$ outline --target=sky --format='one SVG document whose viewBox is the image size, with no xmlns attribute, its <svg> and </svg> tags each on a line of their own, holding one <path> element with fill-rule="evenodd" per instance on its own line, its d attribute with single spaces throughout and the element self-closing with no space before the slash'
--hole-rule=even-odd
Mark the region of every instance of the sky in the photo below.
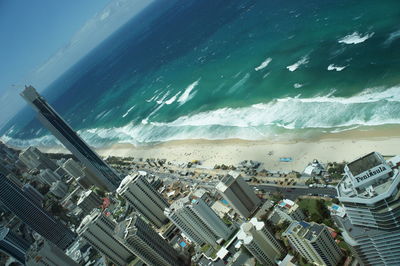
<svg viewBox="0 0 400 266">
<path fill-rule="evenodd" d="M 42 91 L 53 81 L 126 22 L 154 0 L 86 0 L 82 1 L 74 0 L 63 1 L 59 0 L 0 0 L 0 128 L 20 110 L 25 104 L 19 94 L 25 85 L 33 85 L 38 91 Z"/>
</svg>

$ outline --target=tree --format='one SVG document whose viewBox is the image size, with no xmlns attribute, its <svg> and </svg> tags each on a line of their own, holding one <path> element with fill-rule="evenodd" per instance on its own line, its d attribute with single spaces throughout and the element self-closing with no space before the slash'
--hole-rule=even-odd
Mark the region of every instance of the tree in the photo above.
<svg viewBox="0 0 400 266">
<path fill-rule="evenodd" d="M 316 213 L 312 213 L 310 217 L 311 221 L 313 221 L 317 223 L 322 223 L 323 221 L 321 216 Z"/>
</svg>

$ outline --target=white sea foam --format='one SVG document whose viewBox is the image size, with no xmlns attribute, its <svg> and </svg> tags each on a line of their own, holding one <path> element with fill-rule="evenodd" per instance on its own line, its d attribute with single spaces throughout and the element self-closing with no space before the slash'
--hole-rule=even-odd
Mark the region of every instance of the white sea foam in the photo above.
<svg viewBox="0 0 400 266">
<path fill-rule="evenodd" d="M 181 92 L 180 90 L 179 92 L 166 101 L 165 100 L 165 104 L 169 105 L 176 101 L 177 98 Z"/>
<path fill-rule="evenodd" d="M 246 73 L 243 77 L 230 88 L 227 92 L 229 94 L 234 92 L 243 86 L 247 81 L 250 77 L 250 74 L 248 73 Z"/>
<path fill-rule="evenodd" d="M 126 112 L 126 114 L 125 112 L 122 116 L 124 119 L 130 112 L 131 111 L 133 110 L 136 105 L 133 105 L 133 106 L 129 108 Z"/>
<path fill-rule="evenodd" d="M 364 42 L 368 39 L 372 37 L 374 34 L 374 32 L 370 33 L 367 33 L 363 35 L 357 32 L 355 32 L 342 38 L 338 40 L 339 43 L 350 44 L 358 44 Z"/>
<path fill-rule="evenodd" d="M 397 31 L 390 33 L 389 37 L 385 40 L 384 44 L 386 45 L 390 45 L 391 43 L 399 38 L 400 38 L 400 30 L 397 30 Z"/>
<path fill-rule="evenodd" d="M 34 146 L 38 147 L 43 146 L 60 146 L 61 144 L 55 137 L 51 135 L 47 135 L 40 137 L 30 139 L 26 140 L 11 138 L 6 134 L 2 136 L 1 135 L 0 140 L 3 142 L 11 145 L 17 147 L 23 147 Z"/>
<path fill-rule="evenodd" d="M 149 103 L 150 102 L 158 100 L 158 98 L 160 98 L 163 93 L 163 91 L 162 91 L 158 93 L 156 93 L 160 90 L 158 89 L 154 92 L 155 94 L 150 99 L 144 100 Z M 144 90 L 143 93 L 145 92 Z M 168 89 L 168 86 L 167 87 Z"/>
<path fill-rule="evenodd" d="M 270 58 L 268 58 L 259 65 L 260 66 L 255 67 L 255 71 L 258 71 L 263 69 L 267 67 L 272 60 L 272 58 L 268 57 Z"/>
<path fill-rule="evenodd" d="M 178 99 L 177 102 L 181 103 L 179 104 L 181 105 L 192 99 L 196 93 L 197 92 L 191 93 L 194 88 L 199 84 L 200 78 L 199 79 L 192 83 L 187 87 L 186 86 L 185 90 Z"/>
<path fill-rule="evenodd" d="M 324 130 L 328 132 L 338 132 L 362 126 L 375 126 L 389 124 L 400 124 L 400 86 L 388 88 L 377 88 L 367 89 L 360 93 L 347 98 L 334 96 L 337 92 L 333 90 L 325 95 L 307 98 L 300 95 L 278 99 L 267 103 L 260 103 L 245 107 L 237 108 L 224 108 L 182 116 L 171 122 L 152 122 L 149 118 L 157 112 L 165 103 L 158 106 L 140 123 L 130 123 L 122 127 L 85 129 L 77 132 L 91 145 L 98 146 L 105 143 L 116 142 L 143 143 L 196 138 L 213 139 L 239 138 L 244 139 L 263 139 L 271 137 L 281 136 L 281 132 L 293 132 L 298 129 L 307 130 Z M 54 138 L 47 136 L 27 141 L 2 138 L 12 143 L 27 146 L 35 143 L 42 145 L 54 143 Z"/>
<path fill-rule="evenodd" d="M 163 97 L 155 102 L 160 105 L 161 104 L 163 103 L 166 98 L 170 93 L 170 91 L 168 91 L 162 96 Z"/>
<path fill-rule="evenodd" d="M 108 110 L 106 110 L 102 112 L 95 117 L 95 120 L 99 120 L 104 118 L 110 114 L 113 110 L 112 109 L 110 110 L 106 111 Z"/>
<path fill-rule="evenodd" d="M 304 84 L 296 83 L 292 86 L 297 89 L 298 88 L 300 88 L 304 86 Z"/>
<path fill-rule="evenodd" d="M 292 72 L 296 70 L 302 65 L 304 65 L 308 63 L 309 61 L 309 57 L 307 56 L 302 57 L 299 61 L 298 61 L 292 65 L 286 67 L 288 70 Z"/>
<path fill-rule="evenodd" d="M 337 66 L 333 64 L 330 64 L 327 68 L 328 71 L 333 71 L 333 70 L 337 71 L 341 71 L 347 67 L 348 66 Z"/>
</svg>

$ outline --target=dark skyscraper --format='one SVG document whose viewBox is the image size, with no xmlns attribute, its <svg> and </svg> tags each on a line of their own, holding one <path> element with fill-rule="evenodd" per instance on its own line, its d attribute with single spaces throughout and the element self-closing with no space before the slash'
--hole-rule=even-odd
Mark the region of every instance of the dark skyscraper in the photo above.
<svg viewBox="0 0 400 266">
<path fill-rule="evenodd" d="M 11 231 L 7 228 L 3 227 L 0 227 L 0 250 L 19 261 L 20 263 L 25 264 L 25 255 L 29 247 L 30 246 L 28 242 L 17 235 Z"/>
<path fill-rule="evenodd" d="M 75 239 L 75 235 L 73 232 L 47 212 L 28 196 L 24 191 L 2 174 L 0 172 L 0 201 L 8 210 L 16 215 L 20 220 L 26 224 L 33 230 L 56 245 L 63 250 L 67 248 Z"/>
<path fill-rule="evenodd" d="M 38 113 L 38 118 L 45 127 L 70 151 L 75 157 L 79 159 L 84 166 L 97 177 L 100 184 L 106 189 L 113 192 L 119 185 L 120 179 L 116 172 L 101 159 L 77 134 L 60 116 L 32 86 L 25 87 L 25 88 L 21 95 L 29 104 L 31 104 Z"/>
</svg>

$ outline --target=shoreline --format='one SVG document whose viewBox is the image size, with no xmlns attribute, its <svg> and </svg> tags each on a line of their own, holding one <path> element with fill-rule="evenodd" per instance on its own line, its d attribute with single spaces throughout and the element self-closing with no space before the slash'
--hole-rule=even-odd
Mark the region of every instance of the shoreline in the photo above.
<svg viewBox="0 0 400 266">
<path fill-rule="evenodd" d="M 309 163 L 316 159 L 323 163 L 334 162 L 351 161 L 374 150 L 385 156 L 393 156 L 397 154 L 400 146 L 400 127 L 396 127 L 382 128 L 378 130 L 353 130 L 337 133 L 327 133 L 318 138 L 299 140 L 276 141 L 276 142 L 265 140 L 254 141 L 238 139 L 214 140 L 197 139 L 168 141 L 163 143 L 143 146 L 138 146 L 128 143 L 120 143 L 105 147 L 94 149 L 102 156 L 111 156 L 143 158 L 163 158 L 173 162 L 180 163 L 198 160 L 202 161 L 202 167 L 211 168 L 216 164 L 235 165 L 244 160 L 253 160 L 263 163 L 262 167 L 272 171 L 283 171 L 288 172 L 292 170 L 302 172 Z M 59 147 L 48 148 L 40 147 L 44 152 L 55 153 L 66 152 L 65 148 Z M 291 157 L 293 162 L 279 162 L 281 157 Z"/>
</svg>

